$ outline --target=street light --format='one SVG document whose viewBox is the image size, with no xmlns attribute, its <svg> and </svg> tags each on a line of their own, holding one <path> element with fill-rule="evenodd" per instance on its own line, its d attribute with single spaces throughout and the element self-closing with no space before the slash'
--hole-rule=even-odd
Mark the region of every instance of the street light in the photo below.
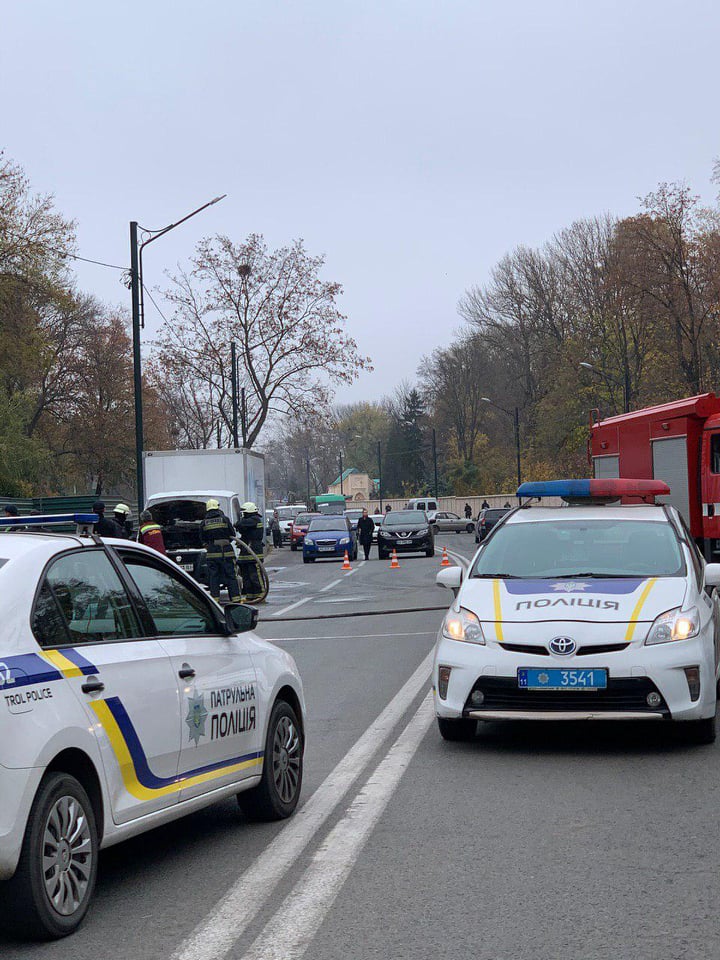
<svg viewBox="0 0 720 960">
<path fill-rule="evenodd" d="M 519 409 L 516 405 L 512 412 L 498 404 L 488 397 L 482 397 L 481 400 L 500 410 L 508 416 L 512 418 L 514 423 L 514 429 L 516 452 L 517 480 L 518 486 L 522 484 L 521 470 L 521 452 L 519 422 Z"/>
<path fill-rule="evenodd" d="M 144 325 L 144 293 L 142 257 L 145 247 L 204 210 L 222 200 L 227 195 L 221 195 L 206 203 L 182 218 L 158 230 L 149 230 L 138 226 L 136 221 L 130 221 L 130 252 L 131 256 L 130 283 L 132 305 L 134 392 L 136 446 L 136 466 L 138 511 L 144 508 L 143 448 L 142 374 L 140 332 Z M 138 229 L 148 238 L 138 245 Z"/>
<path fill-rule="evenodd" d="M 605 380 L 615 384 L 623 388 L 623 405 L 625 414 L 630 412 L 630 379 L 629 372 L 626 364 L 623 373 L 623 379 L 621 380 L 609 374 L 604 370 L 596 367 L 588 362 L 580 362 L 578 366 L 595 374 Z"/>
</svg>

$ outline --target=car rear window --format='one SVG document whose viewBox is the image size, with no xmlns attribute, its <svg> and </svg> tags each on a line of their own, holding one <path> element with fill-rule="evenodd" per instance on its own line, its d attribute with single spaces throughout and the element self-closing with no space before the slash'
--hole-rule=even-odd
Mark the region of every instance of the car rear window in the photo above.
<svg viewBox="0 0 720 960">
<path fill-rule="evenodd" d="M 487 509 L 484 514 L 485 519 L 489 520 L 496 521 L 506 515 L 509 511 L 506 509 Z"/>
<path fill-rule="evenodd" d="M 570 519 L 515 523 L 510 522 L 500 527 L 480 552 L 472 573 L 474 577 L 491 576 L 528 579 L 593 577 L 672 577 L 685 575 L 685 566 L 678 538 L 671 524 L 657 521 L 607 519 Z"/>
</svg>

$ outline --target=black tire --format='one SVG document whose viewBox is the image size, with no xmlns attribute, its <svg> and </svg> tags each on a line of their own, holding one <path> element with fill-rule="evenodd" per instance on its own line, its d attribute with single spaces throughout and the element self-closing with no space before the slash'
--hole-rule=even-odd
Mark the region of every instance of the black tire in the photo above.
<svg viewBox="0 0 720 960">
<path fill-rule="evenodd" d="M 437 717 L 438 728 L 443 739 L 447 741 L 457 742 L 468 741 L 474 739 L 477 727 L 477 721 L 466 719 L 453 719 Z"/>
<path fill-rule="evenodd" d="M 435 555 L 435 551 L 434 546 L 433 547 L 425 550 L 425 556 L 429 558 L 434 556 Z"/>
<path fill-rule="evenodd" d="M 306 557 L 304 555 L 303 560 L 303 562 L 307 564 L 308 563 L 314 562 L 314 558 Z"/>
<path fill-rule="evenodd" d="M 378 559 L 381 560 L 385 560 L 388 558 L 388 554 L 382 550 L 378 550 Z"/>
<path fill-rule="evenodd" d="M 297 550 L 297 544 L 293 542 L 290 546 L 291 550 L 291 551 L 296 552 Z"/>
<path fill-rule="evenodd" d="M 470 523 L 468 523 L 466 527 L 466 532 L 470 534 L 474 532 L 474 525 Z"/>
<path fill-rule="evenodd" d="M 97 873 L 99 846 L 95 815 L 87 793 L 75 778 L 62 772 L 52 772 L 42 780 L 30 811 L 17 870 L 14 876 L 5 886 L 2 897 L 3 927 L 17 936 L 33 940 L 59 939 L 73 933 L 83 921 L 92 899 Z M 63 879 L 54 881 L 43 872 L 43 860 L 47 850 L 48 836 L 56 837 L 59 833 L 60 842 L 56 846 L 57 855 L 67 866 L 59 868 L 55 876 Z M 57 883 L 58 895 L 71 898 L 64 906 L 70 913 L 62 913 L 53 905 L 48 888 L 53 881 Z M 66 832 L 79 838 L 72 844 L 67 843 L 64 838 Z M 87 852 L 78 850 L 78 840 Z M 59 819 L 64 808 L 66 815 Z"/>
<path fill-rule="evenodd" d="M 304 744 L 303 733 L 293 708 L 286 701 L 278 700 L 274 704 L 270 717 L 265 745 L 265 759 L 261 781 L 255 788 L 238 794 L 237 799 L 241 808 L 248 818 L 260 821 L 275 821 L 291 816 L 297 805 L 302 787 Z"/>
<path fill-rule="evenodd" d="M 716 716 L 713 717 L 687 722 L 682 725 L 686 728 L 686 734 L 687 742 L 696 745 L 708 745 L 714 743 L 716 738 Z"/>
</svg>

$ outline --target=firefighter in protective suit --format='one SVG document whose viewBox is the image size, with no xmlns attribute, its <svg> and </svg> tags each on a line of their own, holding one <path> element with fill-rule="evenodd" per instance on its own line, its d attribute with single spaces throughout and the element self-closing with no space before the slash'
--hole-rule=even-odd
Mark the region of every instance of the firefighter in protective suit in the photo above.
<svg viewBox="0 0 720 960">
<path fill-rule="evenodd" d="M 232 544 L 235 534 L 232 524 L 220 509 L 219 502 L 215 499 L 209 499 L 206 504 L 206 514 L 201 524 L 201 537 L 203 545 L 206 549 L 206 560 L 210 593 L 215 600 L 219 601 L 221 585 L 226 585 L 231 602 L 241 602 L 241 596 L 235 569 L 235 556 Z"/>
<path fill-rule="evenodd" d="M 258 569 L 259 561 L 246 549 L 245 544 L 259 557 L 263 557 L 264 521 L 253 502 L 247 502 L 241 505 L 243 516 L 236 526 L 241 541 L 238 561 L 243 583 L 243 593 L 246 600 L 250 602 L 261 600 L 265 594 Z"/>
</svg>

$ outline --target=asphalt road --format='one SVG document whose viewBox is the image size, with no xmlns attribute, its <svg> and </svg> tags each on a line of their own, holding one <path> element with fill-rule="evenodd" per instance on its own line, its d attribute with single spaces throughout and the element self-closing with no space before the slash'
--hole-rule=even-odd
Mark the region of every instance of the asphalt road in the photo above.
<svg viewBox="0 0 720 960">
<path fill-rule="evenodd" d="M 715 824 L 718 747 L 688 747 L 665 726 L 483 724 L 474 744 L 447 744 L 439 738 L 427 699 L 428 657 L 441 616 L 448 597 L 433 585 L 440 558 L 402 558 L 398 572 L 374 558 L 343 575 L 336 562 L 303 565 L 299 555 L 283 548 L 270 558 L 272 588 L 258 631 L 292 652 L 302 672 L 308 703 L 306 775 L 303 803 L 290 822 L 270 825 L 248 824 L 229 801 L 103 853 L 95 905 L 83 928 L 71 939 L 46 945 L 22 945 L 0 939 L 2 960 L 111 957 L 234 960 L 468 958 L 479 960 L 569 960 L 628 957 L 644 960 L 708 960 L 720 954 L 717 914 L 719 839 Z M 473 553 L 472 537 L 447 535 L 437 540 L 466 557 Z M 409 608 L 418 612 L 372 616 L 372 612 Z"/>
</svg>

